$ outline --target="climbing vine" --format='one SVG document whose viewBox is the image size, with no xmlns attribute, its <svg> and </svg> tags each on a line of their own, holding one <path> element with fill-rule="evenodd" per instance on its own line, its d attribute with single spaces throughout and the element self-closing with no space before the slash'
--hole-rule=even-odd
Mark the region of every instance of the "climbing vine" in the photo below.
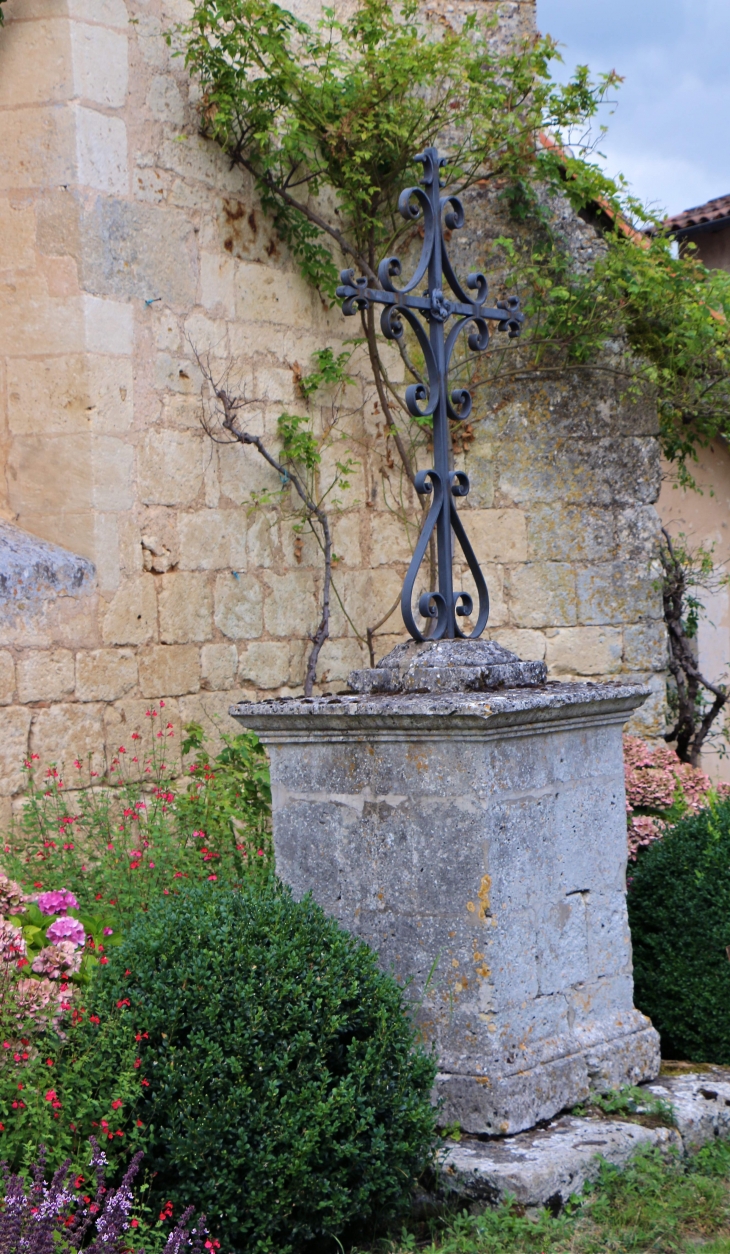
<svg viewBox="0 0 730 1254">
<path fill-rule="evenodd" d="M 495 29 L 499 17 L 472 14 L 457 25 L 432 16 L 417 1 L 361 0 L 347 17 L 327 8 L 317 25 L 309 25 L 272 0 L 195 0 L 192 20 L 180 28 L 186 64 L 201 86 L 201 127 L 251 179 L 263 205 L 305 276 L 326 302 L 333 301 L 340 266 L 353 267 L 376 285 L 379 259 L 395 252 L 405 258 L 419 247 L 418 228 L 398 214 L 399 191 L 420 176 L 413 155 L 433 143 L 448 154 L 448 190 L 462 195 L 476 186 L 505 212 L 513 227 L 494 244 L 485 264 L 499 286 L 519 293 L 529 319 L 520 347 L 498 345 L 481 363 L 467 354 L 457 366 L 473 390 L 489 384 L 604 370 L 618 378 L 623 395 L 657 404 L 663 450 L 687 483 L 696 448 L 730 427 L 730 275 L 708 271 L 690 252 L 677 258 L 659 223 L 631 196 L 625 184 L 603 175 L 586 144 L 571 152 L 564 139 L 587 128 L 619 80 L 615 73 L 594 78 L 581 66 L 567 86 L 557 86 L 550 75 L 557 48 L 549 37 L 520 40 L 501 51 Z M 406 335 L 396 345 L 403 360 L 397 372 L 377 333 L 373 309 L 362 312 L 360 331 L 391 467 L 394 449 L 401 470 L 383 481 L 388 505 L 412 535 L 415 477 L 430 436 L 430 421 L 411 417 L 404 400 L 405 383 L 421 380 L 418 350 Z M 593 264 L 579 266 L 555 210 L 555 195 L 567 196 L 576 212 L 599 228 Z M 342 365 L 329 349 L 313 387 L 321 385 Z M 472 425 L 454 432 L 463 452 L 474 435 Z M 373 632 L 377 627 L 357 630 L 373 654 Z"/>
<path fill-rule="evenodd" d="M 339 19 L 331 8 L 314 28 L 270 0 L 197 0 L 192 20 L 184 29 L 186 62 L 203 89 L 203 126 L 237 165 L 251 173 L 263 202 L 308 280 L 331 299 L 341 262 L 355 266 L 375 284 L 379 258 L 405 246 L 414 229 L 397 215 L 398 192 L 414 173 L 412 155 L 435 141 L 449 152 L 449 185 L 458 195 L 474 185 L 499 187 L 515 221 L 529 228 L 503 243 L 492 261 L 506 284 L 517 283 L 530 318 L 519 354 L 492 353 L 489 378 L 611 369 L 631 392 L 648 394 L 658 405 L 663 451 L 684 473 L 698 446 L 726 429 L 730 418 L 730 275 L 706 269 L 690 252 L 676 258 L 658 223 L 629 192 L 624 182 L 607 179 L 583 146 L 576 157 L 562 145 L 562 136 L 585 127 L 619 81 L 615 72 L 595 79 L 581 66 L 567 86 L 557 87 L 549 75 L 557 50 L 550 37 L 526 40 L 501 53 L 494 42 L 496 17 L 468 16 L 460 27 L 429 20 L 415 0 L 397 8 L 385 0 L 361 0 L 351 17 Z M 408 478 L 413 482 L 420 433 L 386 368 L 371 311 L 363 316 L 363 330 L 379 402 Z M 604 236 L 602 256 L 582 272 L 554 224 L 541 189 L 566 193 L 576 211 L 591 218 Z M 618 339 L 630 350 L 606 361 L 605 345 Z M 418 378 L 418 365 L 402 345 L 407 376 Z"/>
</svg>

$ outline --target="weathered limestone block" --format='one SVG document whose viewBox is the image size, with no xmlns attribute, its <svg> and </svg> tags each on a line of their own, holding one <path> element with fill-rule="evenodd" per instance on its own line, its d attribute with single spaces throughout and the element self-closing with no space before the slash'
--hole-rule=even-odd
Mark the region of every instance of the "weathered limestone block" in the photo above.
<svg viewBox="0 0 730 1254">
<path fill-rule="evenodd" d="M 139 656 L 139 682 L 142 695 L 153 699 L 162 696 L 175 696 L 198 691 L 200 686 L 200 674 L 199 651 L 195 645 L 183 644 L 151 646 Z"/>
<path fill-rule="evenodd" d="M 656 1145 L 664 1154 L 682 1151 L 682 1139 L 675 1129 L 662 1127 L 652 1128 L 629 1122 L 585 1119 L 565 1116 L 544 1128 L 503 1140 L 484 1142 L 469 1140 L 448 1144 L 440 1187 L 450 1201 L 479 1206 L 499 1204 L 510 1194 L 522 1206 L 560 1206 L 581 1190 L 584 1184 L 598 1176 L 603 1161 L 622 1168 L 637 1150 Z"/>
<path fill-rule="evenodd" d="M 730 1137 L 730 1068 L 707 1065 L 684 1074 L 672 1075 L 662 1074 L 657 1082 L 646 1087 L 654 1096 L 662 1098 L 672 1105 L 677 1126 L 685 1148 L 696 1149 L 717 1139 Z"/>
<path fill-rule="evenodd" d="M 277 868 L 298 898 L 311 891 L 323 908 L 377 950 L 382 965 L 408 986 L 420 1030 L 438 1049 L 440 1068 L 435 1095 L 443 1101 L 441 1119 L 477 1134 L 513 1133 L 529 1127 L 598 1090 L 655 1077 L 659 1066 L 659 1036 L 633 1005 L 630 940 L 625 901 L 626 833 L 621 731 L 623 723 L 648 695 L 642 687 L 617 684 L 546 684 L 528 670 L 545 664 L 522 662 L 490 642 L 445 642 L 400 647 L 376 669 L 420 678 L 417 690 L 359 694 L 239 704 L 230 713 L 260 735 L 270 750 Z M 459 671 L 522 666 L 523 682 L 537 686 L 480 691 L 477 678 L 468 687 Z M 462 691 L 444 691 L 443 669 L 453 665 Z M 362 672 L 350 681 L 366 688 Z"/>
<path fill-rule="evenodd" d="M 50 652 L 30 652 L 19 658 L 17 666 L 18 698 L 22 702 L 46 702 L 67 699 L 73 695 L 75 684 L 74 653 L 70 650 L 57 649 Z"/>
<path fill-rule="evenodd" d="M 45 602 L 60 597 L 82 597 L 94 591 L 95 575 L 94 567 L 89 561 L 55 545 L 39 539 L 8 523 L 0 521 L 0 611 L 3 621 L 10 621 L 28 614 Z"/>
<path fill-rule="evenodd" d="M 12 702 L 15 689 L 15 668 L 12 655 L 7 650 L 0 650 L 0 705 L 6 705 Z"/>
<path fill-rule="evenodd" d="M 80 701 L 108 701 L 117 700 L 136 687 L 138 676 L 137 658 L 133 650 L 120 648 L 109 648 L 79 652 L 76 659 L 76 695 Z"/>
</svg>

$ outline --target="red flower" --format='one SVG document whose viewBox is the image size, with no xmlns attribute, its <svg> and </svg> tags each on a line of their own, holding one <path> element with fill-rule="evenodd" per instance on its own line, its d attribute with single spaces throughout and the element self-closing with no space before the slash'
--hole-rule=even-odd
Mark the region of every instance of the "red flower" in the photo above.
<svg viewBox="0 0 730 1254">
<path fill-rule="evenodd" d="M 111 1108 L 114 1110 L 121 1108 L 123 1106 L 123 1102 L 121 1099 L 117 1099 L 111 1102 Z"/>
<path fill-rule="evenodd" d="M 144 1127 L 144 1125 L 142 1121 L 138 1118 L 136 1122 L 136 1126 L 139 1127 Z"/>
<path fill-rule="evenodd" d="M 218 878 L 216 874 L 211 874 L 206 878 L 210 881 L 217 881 L 217 877 Z"/>
<path fill-rule="evenodd" d="M 139 1042 L 143 1039 L 149 1039 L 149 1036 L 147 1032 L 142 1033 L 137 1033 L 135 1036 L 135 1041 Z"/>
<path fill-rule="evenodd" d="M 74 1183 L 74 1188 L 80 1188 L 85 1181 L 85 1178 L 80 1174 L 75 1177 Z"/>
<path fill-rule="evenodd" d="M 45 1101 L 52 1102 L 57 1100 L 57 1092 L 53 1089 L 49 1089 L 45 1095 Z"/>
<path fill-rule="evenodd" d="M 108 958 L 106 956 L 102 956 L 100 960 L 100 964 L 105 966 L 108 962 Z"/>
<path fill-rule="evenodd" d="M 125 998 L 117 1001 L 117 1008 L 121 1008 L 125 1005 L 129 1007 L 131 1004 L 129 998 Z"/>
<path fill-rule="evenodd" d="M 133 1229 L 134 1228 L 138 1227 L 139 1223 L 139 1221 L 135 1218 L 130 1221 L 130 1225 Z"/>
<path fill-rule="evenodd" d="M 137 1058 L 134 1062 L 134 1068 L 138 1070 L 141 1065 L 141 1058 Z"/>
<path fill-rule="evenodd" d="M 49 1058 L 46 1061 L 46 1065 L 52 1067 L 54 1064 L 54 1060 Z"/>
<path fill-rule="evenodd" d="M 143 1078 L 141 1082 L 142 1086 L 149 1087 L 150 1083 L 147 1079 Z"/>
<path fill-rule="evenodd" d="M 91 1022 L 98 1025 L 100 1023 L 100 1019 L 99 1016 L 95 1015 L 91 1015 L 90 1018 L 90 1022 Z"/>
</svg>

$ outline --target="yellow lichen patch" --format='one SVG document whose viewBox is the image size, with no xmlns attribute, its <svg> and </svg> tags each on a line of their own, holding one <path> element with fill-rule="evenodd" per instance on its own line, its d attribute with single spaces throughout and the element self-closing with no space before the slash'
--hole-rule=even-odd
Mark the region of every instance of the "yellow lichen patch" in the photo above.
<svg viewBox="0 0 730 1254">
<path fill-rule="evenodd" d="M 478 894 L 480 904 L 478 913 L 480 920 L 486 921 L 486 913 L 489 908 L 490 902 L 489 894 L 491 886 L 491 877 L 486 873 L 482 878 Z"/>
<path fill-rule="evenodd" d="M 455 959 L 452 959 L 452 967 L 457 968 L 458 968 L 459 964 L 459 961 Z"/>
<path fill-rule="evenodd" d="M 472 901 L 468 901 L 466 905 L 467 911 L 474 913 L 476 909 L 475 903 Z"/>
<path fill-rule="evenodd" d="M 476 968 L 476 973 L 483 978 L 486 979 L 490 976 L 491 972 L 489 968 L 484 964 L 481 966 Z"/>
</svg>

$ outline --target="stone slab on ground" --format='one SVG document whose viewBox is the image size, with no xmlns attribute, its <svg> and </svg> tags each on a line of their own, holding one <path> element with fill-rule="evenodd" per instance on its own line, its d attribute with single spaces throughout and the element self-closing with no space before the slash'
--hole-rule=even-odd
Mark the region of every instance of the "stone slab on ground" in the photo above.
<svg viewBox="0 0 730 1254">
<path fill-rule="evenodd" d="M 666 1152 L 683 1150 L 678 1130 L 663 1127 L 651 1128 L 635 1123 L 563 1116 L 544 1128 L 487 1141 L 466 1139 L 458 1143 L 448 1142 L 442 1177 L 445 1190 L 453 1199 L 468 1204 L 495 1205 L 511 1194 L 522 1205 L 547 1205 L 558 1207 L 598 1175 L 601 1159 L 622 1167 L 638 1149 L 645 1146 L 657 1146 Z"/>
<path fill-rule="evenodd" d="M 530 1206 L 543 1205 L 560 1206 L 598 1174 L 601 1159 L 621 1168 L 641 1146 L 658 1146 L 662 1151 L 689 1152 L 720 1138 L 730 1138 L 730 1068 L 707 1064 L 694 1071 L 682 1064 L 664 1064 L 659 1081 L 640 1086 L 673 1106 L 676 1128 L 648 1127 L 629 1121 L 565 1115 L 540 1128 L 514 1135 L 483 1140 L 468 1137 L 459 1142 L 448 1141 L 442 1169 L 442 1189 L 449 1199 L 472 1205 L 495 1205 L 511 1194 L 519 1204 Z"/>
<path fill-rule="evenodd" d="M 677 1127 L 685 1149 L 698 1148 L 718 1138 L 730 1138 L 730 1069 L 707 1064 L 699 1071 L 673 1075 L 662 1074 L 656 1082 L 645 1086 L 651 1093 L 671 1103 L 675 1113 Z"/>
</svg>

